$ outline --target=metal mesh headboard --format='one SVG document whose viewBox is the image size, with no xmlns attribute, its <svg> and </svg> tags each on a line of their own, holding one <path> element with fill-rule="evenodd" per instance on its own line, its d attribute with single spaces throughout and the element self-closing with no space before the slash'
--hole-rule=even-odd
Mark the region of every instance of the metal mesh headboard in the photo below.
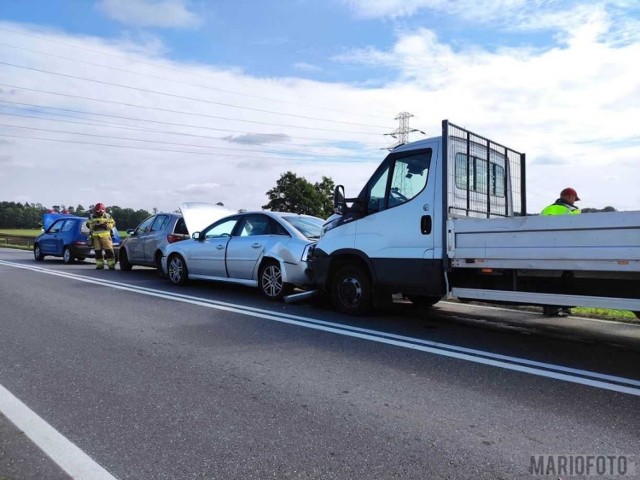
<svg viewBox="0 0 640 480">
<path fill-rule="evenodd" d="M 462 216 L 481 217 L 500 217 L 516 215 L 526 215 L 525 164 L 525 155 L 444 120 L 443 129 L 444 152 L 446 156 L 445 170 L 447 177 L 446 202 L 448 217 Z"/>
</svg>

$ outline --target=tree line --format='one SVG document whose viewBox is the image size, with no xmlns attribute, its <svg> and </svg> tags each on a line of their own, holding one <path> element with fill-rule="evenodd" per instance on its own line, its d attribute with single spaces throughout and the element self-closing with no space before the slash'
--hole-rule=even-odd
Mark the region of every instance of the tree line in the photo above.
<svg viewBox="0 0 640 480">
<path fill-rule="evenodd" d="M 321 182 L 312 183 L 290 171 L 281 174 L 274 187 L 266 192 L 269 202 L 261 208 L 269 210 L 311 215 L 327 219 L 333 212 L 333 200 L 334 181 L 328 177 L 323 177 Z M 62 213 L 88 217 L 95 206 L 91 205 L 86 208 L 80 204 L 76 206 L 55 205 L 47 207 L 40 203 L 26 203 L 2 201 L 0 205 L 0 229 L 33 229 L 42 227 L 42 215 L 46 213 Z M 142 209 L 122 208 L 118 206 L 110 206 L 106 209 L 116 221 L 118 229 L 123 230 L 134 228 L 152 213 Z"/>
</svg>

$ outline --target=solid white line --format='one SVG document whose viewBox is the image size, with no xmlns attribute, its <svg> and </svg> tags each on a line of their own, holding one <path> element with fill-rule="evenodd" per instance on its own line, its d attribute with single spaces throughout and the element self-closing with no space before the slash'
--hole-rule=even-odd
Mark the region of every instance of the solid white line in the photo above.
<svg viewBox="0 0 640 480">
<path fill-rule="evenodd" d="M 251 307 L 242 307 L 222 302 L 146 288 L 107 280 L 100 280 L 79 275 L 56 271 L 41 267 L 29 266 L 0 260 L 0 264 L 53 275 L 131 292 L 190 304 L 279 322 L 376 342 L 430 353 L 443 356 L 559 380 L 633 395 L 640 396 L 640 388 L 632 388 L 640 385 L 639 381 L 540 362 L 434 342 L 337 324 L 305 317 L 276 313 Z M 607 380 L 618 383 L 610 383 L 601 380 Z M 617 385 L 621 383 L 632 386 Z M 574 376 L 569 373 L 580 375 Z"/>
<path fill-rule="evenodd" d="M 0 411 L 21 430 L 60 467 L 75 480 L 117 480 L 114 477 L 74 444 L 61 434 L 29 408 L 4 387 L 0 384 Z"/>
</svg>

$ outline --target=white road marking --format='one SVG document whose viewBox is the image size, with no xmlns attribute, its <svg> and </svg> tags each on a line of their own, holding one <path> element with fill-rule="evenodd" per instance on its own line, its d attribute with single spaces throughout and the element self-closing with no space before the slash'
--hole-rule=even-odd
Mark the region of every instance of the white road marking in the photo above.
<svg viewBox="0 0 640 480">
<path fill-rule="evenodd" d="M 126 291 L 190 304 L 279 322 L 342 335 L 429 353 L 529 374 L 633 395 L 640 396 L 640 381 L 552 364 L 462 347 L 356 327 L 347 326 L 306 317 L 274 312 L 252 307 L 247 307 L 209 299 L 132 285 L 125 283 L 87 277 L 86 276 L 0 260 L 1 265 L 38 272 Z"/>
<path fill-rule="evenodd" d="M 60 467 L 75 480 L 117 480 L 114 477 L 74 444 L 61 434 L 29 408 L 4 387 L 0 384 L 0 411 L 21 430 Z"/>
</svg>

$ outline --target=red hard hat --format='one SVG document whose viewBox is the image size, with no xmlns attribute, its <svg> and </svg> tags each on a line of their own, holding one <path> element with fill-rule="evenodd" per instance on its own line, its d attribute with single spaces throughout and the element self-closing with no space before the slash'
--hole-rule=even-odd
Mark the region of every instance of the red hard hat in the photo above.
<svg viewBox="0 0 640 480">
<path fill-rule="evenodd" d="M 569 187 L 562 190 L 560 196 L 562 197 L 572 195 L 576 197 L 575 201 L 579 201 L 580 199 L 575 189 Z"/>
<path fill-rule="evenodd" d="M 104 204 L 102 203 L 97 203 L 94 208 L 95 211 L 98 212 L 106 212 L 106 208 Z"/>
</svg>

